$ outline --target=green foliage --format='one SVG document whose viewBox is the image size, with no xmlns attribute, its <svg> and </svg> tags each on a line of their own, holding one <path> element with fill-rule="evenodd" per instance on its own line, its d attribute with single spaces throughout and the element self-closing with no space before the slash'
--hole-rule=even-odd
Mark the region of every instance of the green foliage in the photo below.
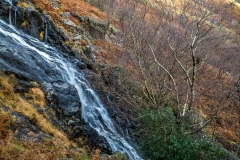
<svg viewBox="0 0 240 160">
<path fill-rule="evenodd" d="M 112 159 L 123 160 L 128 160 L 125 155 L 124 155 L 120 152 L 116 152 L 112 155 L 111 156 Z"/>
<path fill-rule="evenodd" d="M 183 129 L 187 123 L 177 124 L 175 118 L 171 109 L 167 107 L 162 107 L 156 111 L 149 109 L 147 109 L 142 112 L 143 116 L 142 121 L 142 127 L 140 131 L 139 131 L 141 147 L 146 159 L 157 160 L 183 160 L 204 159 L 204 160 L 208 159 L 210 160 L 227 159 L 227 153 L 220 148 L 215 146 L 210 142 L 206 140 L 202 140 L 198 139 L 193 135 L 185 134 Z M 190 122 L 187 119 L 186 122 Z"/>
</svg>

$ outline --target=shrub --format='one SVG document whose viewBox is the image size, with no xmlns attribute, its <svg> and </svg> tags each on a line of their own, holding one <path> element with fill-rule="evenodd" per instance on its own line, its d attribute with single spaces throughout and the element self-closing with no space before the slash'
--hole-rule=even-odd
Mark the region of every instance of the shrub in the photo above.
<svg viewBox="0 0 240 160">
<path fill-rule="evenodd" d="M 162 160 L 160 159 L 169 160 L 183 160 L 202 159 L 206 160 L 207 159 L 211 160 L 218 159 L 227 159 L 227 153 L 221 148 L 216 146 L 211 142 L 205 139 L 198 139 L 194 135 L 184 134 L 183 128 L 187 127 L 182 125 L 188 124 L 183 122 L 180 124 L 176 124 L 175 117 L 171 109 L 167 107 L 162 107 L 156 111 L 149 109 L 144 110 L 142 113 L 142 129 L 138 132 L 140 136 L 140 142 L 142 150 L 146 159 L 157 160 Z M 188 122 L 192 120 L 186 120 Z"/>
</svg>

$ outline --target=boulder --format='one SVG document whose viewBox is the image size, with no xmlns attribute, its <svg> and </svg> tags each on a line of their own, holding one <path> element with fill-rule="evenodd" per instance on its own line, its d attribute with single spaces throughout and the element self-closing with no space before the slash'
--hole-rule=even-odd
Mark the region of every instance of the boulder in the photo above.
<svg viewBox="0 0 240 160">
<path fill-rule="evenodd" d="M 70 12 L 63 12 L 61 16 L 64 18 L 69 19 L 70 19 L 70 14 L 71 16 Z"/>
<path fill-rule="evenodd" d="M 71 26 L 75 27 L 77 25 L 75 23 L 68 19 L 64 19 L 63 22 L 65 25 Z"/>
</svg>

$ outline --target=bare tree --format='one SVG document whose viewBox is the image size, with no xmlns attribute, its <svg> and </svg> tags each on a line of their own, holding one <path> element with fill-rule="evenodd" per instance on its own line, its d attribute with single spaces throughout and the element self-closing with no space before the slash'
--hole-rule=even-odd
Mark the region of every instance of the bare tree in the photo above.
<svg viewBox="0 0 240 160">
<path fill-rule="evenodd" d="M 211 92 L 206 95 L 206 88 L 221 91 L 221 95 L 214 95 L 222 98 L 216 99 L 215 108 L 211 108 L 211 118 L 203 123 L 199 124 L 197 131 L 201 130 L 204 127 L 215 117 L 220 107 L 227 104 L 227 98 L 230 92 L 230 88 L 226 88 L 223 80 L 220 75 L 221 70 L 217 69 L 211 73 L 217 75 L 204 75 L 204 72 L 211 66 L 211 62 L 216 56 L 222 52 L 222 46 L 224 41 L 227 37 L 225 33 L 223 25 L 224 15 L 224 3 L 207 0 L 184 0 L 178 3 L 172 0 L 166 1 L 163 0 L 153 1 L 146 0 L 139 3 L 132 1 L 125 3 L 125 10 L 121 11 L 118 15 L 120 17 L 123 34 L 120 39 L 123 43 L 122 45 L 126 50 L 135 66 L 139 72 L 142 90 L 149 105 L 156 108 L 168 99 L 172 103 L 178 123 L 189 113 L 195 109 L 195 105 L 199 103 L 204 95 L 209 96 Z M 211 81 L 214 81 L 213 86 Z"/>
</svg>

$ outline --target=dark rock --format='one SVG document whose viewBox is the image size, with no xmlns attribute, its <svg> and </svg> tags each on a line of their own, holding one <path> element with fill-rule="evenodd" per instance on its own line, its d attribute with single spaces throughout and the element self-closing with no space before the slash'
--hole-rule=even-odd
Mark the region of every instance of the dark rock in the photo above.
<svg viewBox="0 0 240 160">
<path fill-rule="evenodd" d="M 24 87 L 18 86 L 14 88 L 14 92 L 17 93 L 21 93 L 28 92 L 29 89 Z"/>
<path fill-rule="evenodd" d="M 18 84 L 27 88 L 30 88 L 37 87 L 35 86 L 28 81 L 24 80 L 22 80 L 18 79 Z"/>
<path fill-rule="evenodd" d="M 111 155 L 101 154 L 100 160 L 128 160 L 128 159 L 125 155 L 120 152 L 116 152 Z"/>
<path fill-rule="evenodd" d="M 0 18 L 6 21 L 7 23 L 9 19 L 9 15 L 10 5 L 8 0 L 1 0 L 0 3 Z"/>
<path fill-rule="evenodd" d="M 45 82 L 41 84 L 41 87 L 45 94 L 47 101 L 47 103 L 51 106 L 58 106 L 59 104 L 57 94 L 55 91 L 56 90 L 52 87 L 51 83 L 47 83 Z"/>
<path fill-rule="evenodd" d="M 44 17 L 38 12 L 33 9 L 33 7 L 31 8 L 27 8 L 27 9 L 15 6 L 13 6 L 11 11 L 12 13 L 12 24 L 15 25 L 20 28 L 25 32 L 31 35 L 36 38 L 40 38 L 40 33 L 45 31 L 45 26 Z"/>
<path fill-rule="evenodd" d="M 75 57 L 79 57 L 79 52 L 78 48 L 73 48 L 75 49 L 71 49 L 71 53 L 69 53 Z"/>
<path fill-rule="evenodd" d="M 62 51 L 66 53 L 70 53 L 71 51 L 67 46 L 65 43 L 65 41 L 70 39 L 70 38 L 65 32 L 60 29 L 58 29 L 52 21 L 48 20 L 48 43 L 49 43 L 54 46 L 61 50 Z"/>
<path fill-rule="evenodd" d="M 83 62 L 79 62 L 78 61 L 77 66 L 82 70 L 87 68 L 87 65 Z"/>
<path fill-rule="evenodd" d="M 19 140 L 35 142 L 41 142 L 43 138 L 51 138 L 51 136 L 42 132 L 35 124 L 30 121 L 27 117 L 15 112 L 13 112 L 12 115 L 15 119 L 15 123 L 12 129 L 13 129 L 14 133 L 13 136 L 19 139 Z"/>
<path fill-rule="evenodd" d="M 99 148 L 101 151 L 101 153 L 112 154 L 112 151 L 110 146 L 105 138 L 101 136 L 93 129 L 88 125 L 86 124 L 81 127 L 83 127 L 83 131 L 85 135 L 86 134 L 88 138 L 91 143 L 91 145 L 95 148 Z"/>
<path fill-rule="evenodd" d="M 88 17 L 86 18 L 85 18 L 88 25 L 89 25 L 89 29 L 91 34 L 94 38 L 100 38 L 104 39 L 105 37 L 106 32 L 107 28 L 107 26 L 108 26 L 106 22 L 104 22 Z"/>
<path fill-rule="evenodd" d="M 36 87 L 34 85 L 29 82 L 25 80 L 18 79 L 18 85 L 14 87 L 14 92 L 18 93 L 22 93 L 27 92 L 29 91 L 29 87 L 30 88 Z"/>
<path fill-rule="evenodd" d="M 42 17 L 38 12 L 30 10 L 29 11 L 28 9 L 26 14 L 30 16 L 27 18 L 29 22 L 29 28 L 27 30 L 30 32 L 28 33 L 34 37 L 39 39 L 40 31 L 44 31 L 44 22 Z"/>
<path fill-rule="evenodd" d="M 4 41 L 0 40 L 1 44 L 2 42 L 2 47 L 0 47 L 0 61 L 1 69 L 5 71 L 10 71 L 18 74 L 33 80 L 37 81 L 41 81 L 46 76 L 43 69 L 42 71 L 35 62 L 35 65 L 32 60 L 35 58 L 31 56 L 31 53 L 30 53 L 23 48 L 19 46 L 19 49 L 10 39 Z M 18 54 L 18 52 L 27 53 L 25 54 Z M 45 63 L 41 63 L 42 67 L 44 64 Z"/>
<path fill-rule="evenodd" d="M 65 82 L 60 81 L 56 81 L 52 83 L 52 85 L 56 91 L 59 102 L 59 106 L 63 109 L 64 109 L 66 115 L 72 115 L 76 113 L 80 110 L 81 106 L 81 105 L 77 90 L 73 85 L 65 83 Z"/>
<path fill-rule="evenodd" d="M 88 45 L 86 47 L 85 54 L 86 54 L 90 55 L 94 50 L 94 48 Z"/>
</svg>

